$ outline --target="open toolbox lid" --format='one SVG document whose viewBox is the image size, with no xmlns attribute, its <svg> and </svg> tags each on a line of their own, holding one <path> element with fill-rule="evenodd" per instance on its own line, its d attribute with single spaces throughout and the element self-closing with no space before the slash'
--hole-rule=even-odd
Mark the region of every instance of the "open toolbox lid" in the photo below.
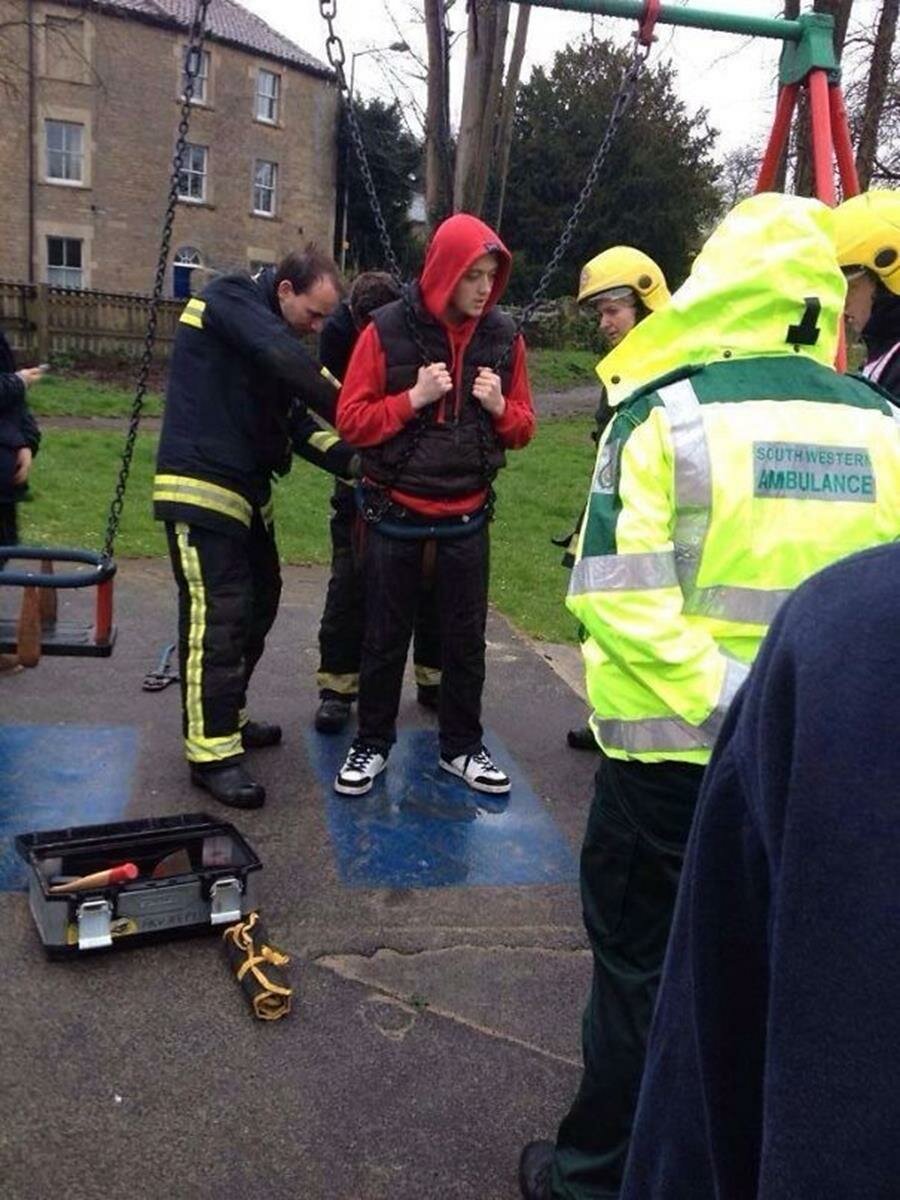
<svg viewBox="0 0 900 1200">
<path fill-rule="evenodd" d="M 253 906 L 251 875 L 262 866 L 254 850 L 234 826 L 202 812 L 19 834 L 15 840 L 16 849 L 28 866 L 31 910 L 47 953 L 110 947 L 117 938 L 133 943 L 150 937 L 198 931 L 237 920 Z M 107 874 L 114 868 L 118 868 L 112 881 Z"/>
</svg>

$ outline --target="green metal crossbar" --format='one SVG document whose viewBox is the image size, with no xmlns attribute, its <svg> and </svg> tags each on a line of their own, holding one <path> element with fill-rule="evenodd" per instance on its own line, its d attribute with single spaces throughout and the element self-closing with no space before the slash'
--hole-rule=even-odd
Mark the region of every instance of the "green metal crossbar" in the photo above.
<svg viewBox="0 0 900 1200">
<path fill-rule="evenodd" d="M 800 41 L 803 35 L 803 20 L 767 18 L 702 9 L 693 9 L 662 4 L 655 20 L 660 23 L 686 26 L 731 33 L 764 37 L 787 41 Z M 642 20 L 647 10 L 643 0 L 522 0 L 537 6 Z"/>
</svg>

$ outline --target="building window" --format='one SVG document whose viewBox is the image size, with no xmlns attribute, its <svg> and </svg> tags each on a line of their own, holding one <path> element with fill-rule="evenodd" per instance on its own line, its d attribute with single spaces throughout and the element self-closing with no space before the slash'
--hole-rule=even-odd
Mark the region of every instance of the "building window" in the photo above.
<svg viewBox="0 0 900 1200">
<path fill-rule="evenodd" d="M 274 216 L 276 209 L 277 163 L 261 160 L 256 160 L 254 168 L 253 187 L 253 212 L 261 215 Z"/>
<path fill-rule="evenodd" d="M 187 143 L 178 184 L 178 194 L 180 199 L 196 202 L 205 201 L 206 195 L 207 162 L 208 152 L 206 147 Z"/>
<path fill-rule="evenodd" d="M 47 283 L 53 286 L 72 288 L 81 288 L 83 284 L 82 263 L 82 239 L 51 236 L 47 238 Z"/>
<path fill-rule="evenodd" d="M 209 100 L 208 85 L 209 81 L 211 57 L 209 51 L 200 51 L 199 68 L 195 74 L 192 98 L 192 103 L 201 104 L 207 104 Z M 188 50 L 185 49 L 185 64 L 182 79 L 182 95 L 186 90 L 188 71 L 188 64 L 187 60 Z"/>
<path fill-rule="evenodd" d="M 257 77 L 256 108 L 256 118 L 261 121 L 274 124 L 278 122 L 278 114 L 280 90 L 280 75 L 260 68 Z"/>
<path fill-rule="evenodd" d="M 48 180 L 71 182 L 81 182 L 83 178 L 83 160 L 84 126 L 79 123 L 47 119 L 45 123 L 47 163 L 46 174 Z"/>
</svg>

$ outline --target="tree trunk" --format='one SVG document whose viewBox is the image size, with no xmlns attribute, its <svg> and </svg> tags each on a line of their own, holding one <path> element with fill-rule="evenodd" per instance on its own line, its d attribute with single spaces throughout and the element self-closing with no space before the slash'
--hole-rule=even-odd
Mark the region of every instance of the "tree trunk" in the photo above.
<svg viewBox="0 0 900 1200">
<path fill-rule="evenodd" d="M 879 127 L 885 101 L 891 58 L 891 53 L 897 26 L 900 0 L 884 0 L 877 29 L 869 73 L 863 117 L 856 158 L 856 164 L 861 190 L 865 191 L 869 186 L 873 170 L 877 148 Z"/>
<path fill-rule="evenodd" d="M 429 232 L 452 211 L 452 172 L 449 118 L 449 49 L 445 24 L 443 0 L 425 0 L 425 18 L 428 53 L 427 101 L 425 139 L 426 207 Z"/>
<path fill-rule="evenodd" d="M 797 147 L 797 159 L 794 186 L 795 192 L 800 195 L 811 196 L 814 191 L 814 174 L 812 156 L 812 143 L 810 113 L 808 101 L 808 92 L 804 89 L 801 93 L 798 106 Z M 814 0 L 813 11 L 832 14 L 835 22 L 833 39 L 836 58 L 840 61 L 846 36 L 853 0 Z"/>
<path fill-rule="evenodd" d="M 773 190 L 779 192 L 785 192 L 787 187 L 787 170 L 790 142 L 789 136 L 785 143 L 773 183 Z M 800 13 L 800 0 L 785 0 L 783 14 L 785 19 L 796 20 Z"/>
<path fill-rule="evenodd" d="M 531 10 L 530 5 L 520 4 L 510 62 L 505 81 L 495 146 L 496 178 L 495 201 L 489 224 L 498 231 L 501 225 L 509 164 L 516 103 Z"/>
<path fill-rule="evenodd" d="M 454 208 L 481 215 L 484 206 L 495 135 L 509 17 L 509 3 L 504 0 L 469 0 L 468 9 L 467 53 L 454 189 Z"/>
</svg>

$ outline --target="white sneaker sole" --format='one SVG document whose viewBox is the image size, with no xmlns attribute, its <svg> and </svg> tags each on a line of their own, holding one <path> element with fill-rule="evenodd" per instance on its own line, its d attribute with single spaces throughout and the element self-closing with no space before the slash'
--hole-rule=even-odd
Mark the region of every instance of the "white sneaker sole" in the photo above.
<svg viewBox="0 0 900 1200">
<path fill-rule="evenodd" d="M 370 791 L 378 775 L 385 770 L 387 763 L 385 762 L 371 779 L 362 786 L 358 787 L 342 784 L 339 782 L 339 778 L 336 778 L 333 785 L 334 791 L 343 795 L 364 795 Z"/>
<path fill-rule="evenodd" d="M 489 794 L 505 794 L 511 791 L 511 781 L 502 784 L 488 784 L 476 782 L 466 778 L 464 773 L 445 760 L 439 759 L 440 768 L 460 779 L 473 790 Z"/>
</svg>

